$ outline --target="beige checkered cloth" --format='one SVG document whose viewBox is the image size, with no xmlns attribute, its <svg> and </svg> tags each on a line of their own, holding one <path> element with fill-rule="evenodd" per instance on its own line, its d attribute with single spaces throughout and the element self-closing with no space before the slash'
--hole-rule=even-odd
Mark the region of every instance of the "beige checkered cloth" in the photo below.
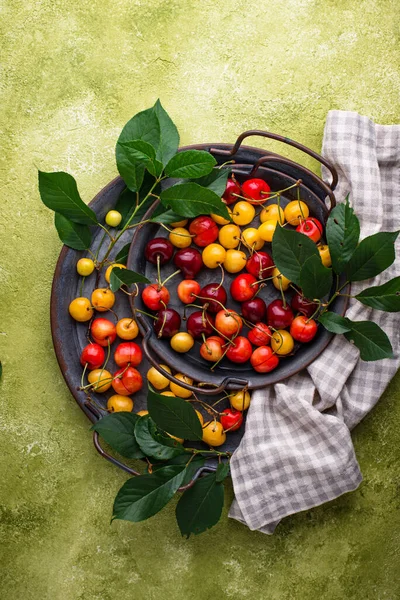
<svg viewBox="0 0 400 600">
<path fill-rule="evenodd" d="M 232 458 L 231 467 L 235 496 L 229 516 L 246 524 L 250 529 L 272 534 L 282 517 L 322 504 L 358 487 L 362 479 L 351 438 L 350 432 L 374 406 L 399 367 L 400 319 L 398 313 L 386 313 L 371 309 L 352 299 L 347 315 L 352 320 L 374 320 L 385 330 L 392 342 L 395 358 L 369 362 L 359 361 L 359 351 L 341 335 L 336 336 L 323 354 L 304 371 L 286 381 L 254 393 L 242 442 Z M 341 203 L 350 192 L 350 201 L 360 220 L 362 238 L 380 231 L 400 230 L 400 126 L 381 126 L 354 112 L 329 111 L 326 123 L 323 144 L 323 154 L 338 169 L 339 183 L 335 193 Z M 396 263 L 371 281 L 352 284 L 352 295 L 371 285 L 379 285 L 400 274 L 399 240 Z M 327 172 L 322 174 L 328 180 Z"/>
</svg>

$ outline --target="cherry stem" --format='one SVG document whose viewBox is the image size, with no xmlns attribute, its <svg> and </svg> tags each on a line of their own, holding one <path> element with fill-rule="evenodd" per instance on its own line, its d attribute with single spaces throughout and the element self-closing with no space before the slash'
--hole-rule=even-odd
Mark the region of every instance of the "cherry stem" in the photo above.
<svg viewBox="0 0 400 600">
<path fill-rule="evenodd" d="M 110 233 L 108 229 L 100 223 L 97 223 L 99 227 L 103 229 L 105 233 L 110 239 L 111 243 L 115 243 L 113 242 L 115 241 L 113 237 Z"/>
<path fill-rule="evenodd" d="M 229 346 L 228 346 L 219 359 L 212 365 L 211 370 L 212 371 L 215 369 L 225 356 L 229 349 Z M 230 343 L 234 344 L 234 342 L 230 340 Z"/>
<path fill-rule="evenodd" d="M 306 323 L 308 323 L 316 316 L 319 311 L 321 307 L 321 301 L 319 300 L 315 300 L 318 302 L 318 306 L 316 310 L 314 312 L 306 321 Z"/>
<path fill-rule="evenodd" d="M 82 296 L 84 283 L 86 277 L 84 276 L 83 275 L 81 282 L 79 292 L 79 296 Z"/>
<path fill-rule="evenodd" d="M 106 233 L 104 233 L 102 239 L 101 237 L 100 243 L 96 251 L 95 258 L 96 256 L 96 262 L 101 248 L 103 244 L 106 237 L 107 237 Z"/>
<path fill-rule="evenodd" d="M 191 294 L 195 297 L 199 299 L 208 301 L 209 302 L 214 302 L 218 304 L 221 308 L 223 310 L 227 310 L 227 308 L 219 301 L 215 299 L 204 297 L 195 294 Z M 201 308 L 203 309 L 204 308 L 204 304 Z M 191 305 L 186 305 L 189 306 Z M 194 304 L 193 306 L 195 306 Z"/>
<path fill-rule="evenodd" d="M 282 299 L 283 303 L 283 308 L 286 309 L 287 305 L 285 296 L 282 284 L 281 276 L 278 276 L 279 286 Z"/>
<path fill-rule="evenodd" d="M 208 354 L 212 354 L 212 353 L 207 343 L 207 340 L 203 331 L 201 334 L 203 341 L 204 344 L 207 350 Z"/>
<path fill-rule="evenodd" d="M 160 339 L 162 337 L 163 331 L 164 328 L 166 323 L 167 317 L 167 313 L 165 310 L 163 317 L 163 322 L 160 329 L 157 337 Z"/>
<path fill-rule="evenodd" d="M 108 344 L 108 349 L 106 358 L 105 362 L 103 366 L 99 377 L 101 377 L 102 374 L 106 367 L 110 357 L 111 348 L 110 339 L 107 340 Z"/>
<path fill-rule="evenodd" d="M 88 365 L 88 363 L 86 362 L 82 373 L 81 380 L 81 389 L 84 385 L 84 378 Z"/>
<path fill-rule="evenodd" d="M 220 414 L 219 412 L 215 410 L 212 406 L 205 402 L 201 400 L 194 394 L 194 400 L 190 400 L 193 402 L 198 402 L 209 414 L 213 416 L 216 414 L 219 416 Z"/>
<path fill-rule="evenodd" d="M 222 264 L 220 263 L 218 263 L 218 265 L 221 270 L 221 280 L 219 284 L 216 288 L 217 290 L 221 288 L 224 282 L 225 275 L 225 271 Z"/>
<path fill-rule="evenodd" d="M 156 315 L 151 315 L 151 314 L 144 311 L 135 307 L 133 309 L 134 312 L 138 312 L 143 314 L 153 319 L 153 320 L 157 320 L 158 317 L 154 316 Z"/>
<path fill-rule="evenodd" d="M 161 276 L 160 265 L 161 258 L 160 254 L 157 254 L 157 280 L 159 288 L 160 290 L 162 286 L 161 280 Z"/>
<path fill-rule="evenodd" d="M 171 279 L 178 274 L 181 273 L 181 270 L 179 269 L 167 277 L 161 284 L 162 287 Z"/>
</svg>

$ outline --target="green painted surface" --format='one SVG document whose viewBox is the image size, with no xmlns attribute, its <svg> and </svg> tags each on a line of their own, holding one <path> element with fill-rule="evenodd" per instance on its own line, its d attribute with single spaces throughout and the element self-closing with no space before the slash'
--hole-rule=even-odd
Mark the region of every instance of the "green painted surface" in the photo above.
<svg viewBox="0 0 400 600">
<path fill-rule="evenodd" d="M 241 0 L 230 1 L 104 0 L 86 4 L 75 0 L 5 1 L 2 6 L 3 60 L 1 103 L 2 242 L 0 287 L 2 313 L 0 343 L 5 376 L 1 387 L 0 488 L 1 560 L 0 597 L 5 600 L 74 600 L 183 599 L 245 598 L 273 600 L 395 600 L 399 598 L 399 531 L 400 377 L 393 382 L 377 408 L 354 433 L 355 443 L 365 480 L 358 491 L 318 509 L 286 519 L 272 538 L 251 531 L 226 518 L 213 530 L 197 538 L 182 540 L 176 528 L 173 505 L 149 521 L 138 525 L 120 522 L 109 525 L 112 499 L 126 476 L 95 455 L 86 421 L 66 389 L 54 357 L 49 328 L 49 298 L 52 275 L 60 248 L 49 211 L 40 205 L 36 188 L 36 166 L 44 170 L 67 170 L 77 178 L 81 193 L 87 201 L 116 174 L 113 158 L 114 143 L 122 126 L 134 113 L 152 104 L 158 95 L 177 123 L 184 143 L 234 140 L 239 132 L 252 126 L 285 134 L 319 150 L 325 117 L 329 108 L 357 110 L 386 124 L 400 120 L 399 4 L 393 0 L 265 0 L 256 4 Z"/>
</svg>

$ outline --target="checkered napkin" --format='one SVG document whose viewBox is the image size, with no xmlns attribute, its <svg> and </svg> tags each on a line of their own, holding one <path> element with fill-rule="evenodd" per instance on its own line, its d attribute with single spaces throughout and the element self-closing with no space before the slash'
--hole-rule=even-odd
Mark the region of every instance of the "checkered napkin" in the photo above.
<svg viewBox="0 0 400 600">
<path fill-rule="evenodd" d="M 229 516 L 246 524 L 250 529 L 272 534 L 282 517 L 322 504 L 357 488 L 362 479 L 351 439 L 350 432 L 374 406 L 399 367 L 400 333 L 400 319 L 397 313 L 386 313 L 371 309 L 352 299 L 347 315 L 352 320 L 374 320 L 385 330 L 391 340 L 396 358 L 364 363 L 359 358 L 359 350 L 338 334 L 323 353 L 305 370 L 286 381 L 253 393 L 243 440 L 230 461 L 235 496 Z M 400 126 L 381 126 L 354 112 L 329 111 L 326 123 L 323 144 L 323 154 L 337 169 L 339 176 L 336 198 L 341 203 L 350 192 L 350 201 L 360 220 L 362 238 L 380 231 L 400 230 Z M 352 284 L 352 295 L 371 285 L 379 285 L 400 274 L 400 244 L 398 240 L 396 262 L 385 272 L 370 281 Z M 329 179 L 327 171 L 323 173 L 324 178 Z"/>
</svg>

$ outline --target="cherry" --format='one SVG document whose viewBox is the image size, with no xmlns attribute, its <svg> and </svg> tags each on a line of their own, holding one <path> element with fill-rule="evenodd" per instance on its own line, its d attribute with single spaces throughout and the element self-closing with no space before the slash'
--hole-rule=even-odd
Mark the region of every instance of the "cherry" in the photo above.
<svg viewBox="0 0 400 600">
<path fill-rule="evenodd" d="M 115 325 L 107 319 L 103 318 L 97 318 L 92 321 L 90 330 L 92 339 L 101 346 L 106 347 L 114 342 L 117 334 Z"/>
<path fill-rule="evenodd" d="M 179 283 L 177 289 L 177 293 L 180 300 L 185 304 L 193 303 L 196 299 L 196 296 L 200 294 L 201 287 L 199 283 L 195 280 L 185 279 Z"/>
<path fill-rule="evenodd" d="M 225 431 L 234 431 L 238 430 L 241 426 L 243 422 L 243 413 L 233 408 L 228 408 L 221 414 L 220 421 Z"/>
<path fill-rule="evenodd" d="M 323 232 L 323 227 L 319 220 L 315 218 L 310 217 L 305 219 L 296 227 L 296 231 L 304 234 L 316 243 L 320 240 Z"/>
<path fill-rule="evenodd" d="M 266 324 L 262 322 L 258 322 L 248 333 L 248 338 L 251 343 L 256 346 L 265 346 L 270 344 L 271 338 L 272 333 L 270 329 Z"/>
<path fill-rule="evenodd" d="M 159 257 L 160 264 L 162 265 L 168 262 L 171 258 L 173 254 L 174 248 L 171 242 L 166 238 L 158 237 L 151 240 L 146 244 L 145 251 L 145 256 L 146 260 L 153 264 L 157 264 L 157 257 Z"/>
<path fill-rule="evenodd" d="M 269 372 L 273 370 L 277 367 L 279 363 L 279 359 L 277 355 L 273 353 L 272 349 L 268 346 L 260 346 L 254 351 L 251 357 L 250 361 L 255 371 L 262 373 Z"/>
<path fill-rule="evenodd" d="M 262 252 L 256 252 L 247 260 L 246 267 L 247 271 L 259 279 L 267 278 L 271 275 L 274 262 L 271 256 L 266 252 L 260 251 Z"/>
<path fill-rule="evenodd" d="M 282 299 L 276 299 L 268 305 L 267 310 L 267 317 L 268 325 L 274 328 L 279 329 L 284 329 L 290 326 L 294 318 L 292 310 L 287 303 L 285 307 Z"/>
<path fill-rule="evenodd" d="M 118 345 L 115 351 L 114 356 L 114 360 L 118 367 L 126 367 L 130 365 L 134 367 L 138 366 L 142 360 L 142 351 L 140 347 L 134 342 L 126 342 Z"/>
<path fill-rule="evenodd" d="M 290 333 L 293 338 L 297 341 L 305 343 L 310 342 L 315 336 L 318 330 L 318 326 L 316 322 L 312 319 L 307 319 L 307 317 L 300 315 L 295 318 L 292 323 L 290 329 Z"/>
<path fill-rule="evenodd" d="M 168 303 L 170 299 L 170 294 L 166 287 L 162 286 L 161 288 L 158 284 L 150 284 L 143 289 L 142 294 L 142 300 L 145 305 L 151 310 L 156 311 L 162 310 Z"/>
<path fill-rule="evenodd" d="M 186 326 L 189 333 L 196 339 L 201 338 L 203 333 L 207 336 L 213 334 L 214 317 L 201 310 L 193 312 L 188 318 Z"/>
<path fill-rule="evenodd" d="M 122 368 L 115 372 L 113 377 L 112 386 L 116 393 L 120 395 L 127 396 L 136 392 L 140 390 L 142 386 L 143 382 L 141 374 L 133 367 L 129 367 L 125 368 Z"/>
<path fill-rule="evenodd" d="M 314 314 L 318 307 L 318 304 L 307 299 L 300 293 L 296 293 L 293 297 L 291 301 L 291 306 L 294 312 L 302 313 L 304 315 L 309 318 Z"/>
<path fill-rule="evenodd" d="M 230 177 L 227 182 L 225 191 L 222 198 L 228 206 L 229 205 L 237 201 L 237 196 L 241 194 L 241 190 L 240 186 L 236 180 Z"/>
<path fill-rule="evenodd" d="M 242 303 L 241 311 L 244 318 L 252 323 L 256 323 L 265 319 L 266 313 L 266 305 L 263 299 L 257 297 L 250 300 L 246 301 Z"/>
<path fill-rule="evenodd" d="M 243 324 L 242 320 L 235 310 L 226 309 L 218 312 L 215 318 L 215 327 L 217 331 L 226 336 L 230 337 L 239 333 L 242 328 Z"/>
<path fill-rule="evenodd" d="M 183 248 L 178 250 L 174 257 L 174 264 L 179 268 L 186 279 L 194 279 L 195 277 L 201 269 L 203 265 L 201 254 L 197 249 L 193 248 Z"/>
<path fill-rule="evenodd" d="M 252 299 L 256 293 L 258 289 L 257 279 L 252 274 L 248 273 L 244 273 L 237 276 L 232 282 L 230 288 L 231 295 L 234 300 L 241 302 Z"/>
<path fill-rule="evenodd" d="M 243 194 L 248 200 L 252 204 L 260 204 L 266 201 L 268 197 L 269 193 L 271 189 L 269 185 L 262 179 L 257 178 L 253 178 L 246 181 L 242 184 L 242 190 Z"/>
<path fill-rule="evenodd" d="M 207 310 L 211 313 L 216 313 L 220 311 L 222 307 L 226 304 L 227 298 L 227 294 L 225 289 L 217 283 L 210 283 L 202 288 L 199 294 L 200 298 L 199 299 L 202 305 L 208 304 Z"/>
<path fill-rule="evenodd" d="M 86 365 L 89 370 L 99 369 L 105 361 L 105 353 L 102 346 L 96 343 L 91 343 L 83 348 L 80 359 L 82 366 Z"/>
<path fill-rule="evenodd" d="M 226 341 L 222 338 L 217 336 L 211 336 L 201 345 L 200 350 L 200 354 L 202 357 L 204 359 L 211 362 L 217 362 L 222 356 L 224 351 L 222 347 Z"/>
<path fill-rule="evenodd" d="M 218 237 L 219 230 L 217 225 L 213 219 L 208 216 L 199 216 L 194 219 L 191 223 L 189 229 L 190 234 L 194 235 L 193 242 L 200 247 L 204 247 L 214 242 Z"/>
<path fill-rule="evenodd" d="M 230 344 L 226 354 L 226 356 L 231 362 L 238 363 L 243 363 L 247 362 L 250 358 L 252 354 L 252 348 L 251 344 L 247 338 L 243 336 L 239 336 L 234 339 L 233 344 Z"/>
<path fill-rule="evenodd" d="M 172 309 L 162 309 L 157 314 L 157 318 L 154 322 L 154 329 L 157 334 L 158 338 L 170 338 L 178 332 L 180 328 L 181 322 L 181 318 L 179 314 L 176 310 Z"/>
</svg>

